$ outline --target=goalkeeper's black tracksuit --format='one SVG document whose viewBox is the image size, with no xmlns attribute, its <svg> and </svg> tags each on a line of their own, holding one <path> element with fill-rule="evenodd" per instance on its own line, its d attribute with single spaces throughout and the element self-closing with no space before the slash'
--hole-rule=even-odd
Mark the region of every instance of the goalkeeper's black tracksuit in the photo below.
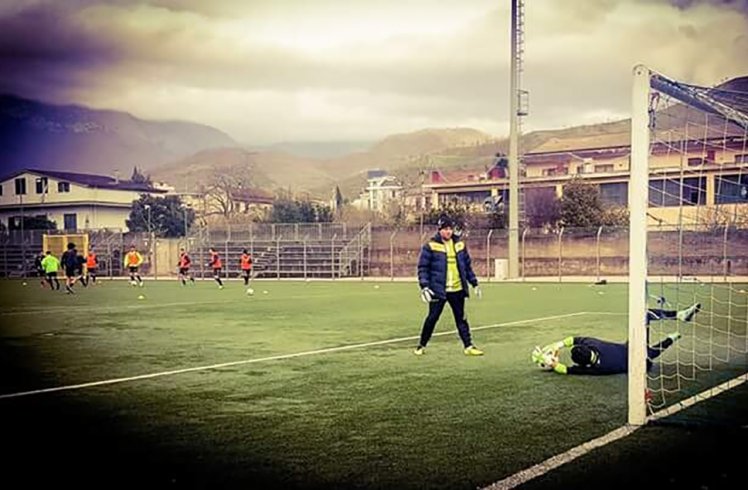
<svg viewBox="0 0 748 490">
<path fill-rule="evenodd" d="M 590 337 L 573 337 L 573 345 L 585 345 L 597 353 L 598 362 L 591 366 L 585 366 L 573 365 L 566 367 L 566 372 L 563 374 L 579 374 L 602 375 L 628 373 L 628 343 L 616 343 L 602 340 Z M 653 360 L 660 356 L 674 341 L 670 338 L 665 338 L 660 342 L 647 348 L 647 370 L 651 369 Z"/>
</svg>

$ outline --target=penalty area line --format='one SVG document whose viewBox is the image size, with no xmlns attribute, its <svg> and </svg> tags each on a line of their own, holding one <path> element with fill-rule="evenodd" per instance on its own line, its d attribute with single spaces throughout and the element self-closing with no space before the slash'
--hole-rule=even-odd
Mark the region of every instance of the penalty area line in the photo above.
<svg viewBox="0 0 748 490">
<path fill-rule="evenodd" d="M 257 363 L 331 353 L 408 341 L 419 340 L 419 336 L 403 337 L 320 349 L 302 352 L 220 363 L 132 376 L 97 381 L 5 394 L 0 394 L 0 399 L 6 399 L 37 395 L 56 392 L 77 390 L 81 389 L 163 377 L 193 372 L 204 371 Z M 588 312 L 577 312 L 557 315 L 500 323 L 475 327 L 471 330 L 478 330 L 526 324 L 536 322 L 573 317 L 588 314 Z M 436 333 L 432 336 L 453 335 L 453 331 Z"/>
</svg>

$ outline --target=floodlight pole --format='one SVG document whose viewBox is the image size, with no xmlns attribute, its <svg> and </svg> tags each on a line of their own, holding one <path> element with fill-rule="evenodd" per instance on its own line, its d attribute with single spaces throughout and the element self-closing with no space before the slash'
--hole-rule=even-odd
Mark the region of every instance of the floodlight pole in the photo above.
<svg viewBox="0 0 748 490">
<path fill-rule="evenodd" d="M 519 277 L 519 145 L 519 64 L 520 60 L 518 19 L 520 14 L 518 6 L 519 0 L 512 0 L 511 7 L 511 41 L 510 84 L 510 115 L 509 119 L 510 127 L 508 163 L 509 171 L 509 209 L 508 278 L 513 279 Z"/>
</svg>

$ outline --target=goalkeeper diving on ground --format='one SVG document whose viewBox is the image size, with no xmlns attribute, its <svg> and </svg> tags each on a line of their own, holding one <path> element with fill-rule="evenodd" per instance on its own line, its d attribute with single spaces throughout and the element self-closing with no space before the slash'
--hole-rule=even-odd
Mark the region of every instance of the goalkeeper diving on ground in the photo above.
<svg viewBox="0 0 748 490">
<path fill-rule="evenodd" d="M 575 337 L 571 336 L 543 347 L 536 346 L 531 354 L 532 361 L 542 369 L 555 372 L 559 374 L 576 374 L 599 375 L 628 373 L 628 343 L 616 343 L 591 337 Z M 648 309 L 646 320 L 648 339 L 650 321 L 657 320 L 675 319 L 689 323 L 702 307 L 698 302 L 685 309 L 680 311 L 655 308 Z M 682 336 L 678 331 L 668 335 L 661 341 L 647 348 L 647 370 L 651 369 L 653 360 L 657 358 L 677 340 Z M 569 348 L 573 365 L 568 366 L 560 362 L 560 351 L 564 348 Z"/>
</svg>

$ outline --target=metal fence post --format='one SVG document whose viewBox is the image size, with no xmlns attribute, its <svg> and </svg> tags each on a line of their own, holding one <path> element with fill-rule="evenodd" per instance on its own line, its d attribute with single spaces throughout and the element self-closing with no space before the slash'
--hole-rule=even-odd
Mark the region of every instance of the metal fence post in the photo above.
<svg viewBox="0 0 748 490">
<path fill-rule="evenodd" d="M 392 282 L 394 279 L 394 238 L 398 231 L 396 229 L 390 236 L 390 276 Z"/>
<path fill-rule="evenodd" d="M 600 270 L 601 264 L 600 240 L 603 227 L 601 225 L 598 229 L 596 236 L 596 281 L 599 282 L 601 278 Z"/>
<path fill-rule="evenodd" d="M 303 246 L 303 270 L 304 278 L 307 279 L 307 243 L 308 235 L 304 235 Z"/>
<path fill-rule="evenodd" d="M 490 282 L 491 277 L 490 270 L 490 241 L 492 234 L 494 230 L 490 229 L 487 235 L 486 242 L 486 282 Z"/>
<path fill-rule="evenodd" d="M 525 241 L 528 228 L 525 228 L 522 233 L 521 238 L 521 258 L 520 256 L 521 264 L 521 275 L 524 282 L 526 277 L 525 270 L 526 252 L 525 245 Z"/>
<path fill-rule="evenodd" d="M 332 238 L 331 241 L 331 279 L 335 280 L 335 244 L 337 236 L 337 233 L 335 233 Z"/>
<path fill-rule="evenodd" d="M 251 221 L 249 224 L 249 233 L 250 249 L 250 253 L 254 261 L 254 241 L 253 224 Z"/>
<path fill-rule="evenodd" d="M 281 236 L 277 236 L 279 237 L 276 240 L 276 274 L 278 281 L 280 278 L 281 273 L 280 268 L 280 242 Z"/>
<path fill-rule="evenodd" d="M 232 235 L 231 234 L 229 230 L 229 232 L 226 240 L 224 243 L 224 260 L 226 264 L 225 268 L 224 269 L 224 277 L 228 279 L 230 277 L 229 270 L 230 266 L 228 248 L 229 241 L 228 236 Z"/>
<path fill-rule="evenodd" d="M 558 246 L 558 274 L 559 282 L 563 281 L 562 280 L 562 238 L 564 230 L 564 227 L 562 226 L 559 231 Z"/>
</svg>

